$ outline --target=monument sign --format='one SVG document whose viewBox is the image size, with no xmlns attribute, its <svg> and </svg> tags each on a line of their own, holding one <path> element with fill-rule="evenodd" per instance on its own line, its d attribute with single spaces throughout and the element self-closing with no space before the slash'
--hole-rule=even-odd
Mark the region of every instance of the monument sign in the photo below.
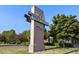
<svg viewBox="0 0 79 59">
<path fill-rule="evenodd" d="M 44 50 L 45 49 L 44 44 L 44 33 L 45 25 L 48 25 L 48 23 L 44 21 L 45 17 L 44 19 L 44 12 L 36 6 L 32 6 L 31 12 L 28 12 L 28 15 L 25 14 L 24 16 L 28 19 L 26 20 L 31 23 L 31 30 L 30 34 L 31 32 L 30 39 L 29 52 L 32 53 L 38 51 Z"/>
</svg>

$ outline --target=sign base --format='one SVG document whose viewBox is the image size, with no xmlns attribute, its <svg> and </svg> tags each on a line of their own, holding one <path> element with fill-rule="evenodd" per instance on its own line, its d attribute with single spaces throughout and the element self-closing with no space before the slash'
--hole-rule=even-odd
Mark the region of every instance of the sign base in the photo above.
<svg viewBox="0 0 79 59">
<path fill-rule="evenodd" d="M 30 45 L 29 48 L 29 53 L 35 53 L 33 52 L 43 51 L 45 49 L 44 46 L 39 46 L 41 47 L 37 46 Z"/>
</svg>

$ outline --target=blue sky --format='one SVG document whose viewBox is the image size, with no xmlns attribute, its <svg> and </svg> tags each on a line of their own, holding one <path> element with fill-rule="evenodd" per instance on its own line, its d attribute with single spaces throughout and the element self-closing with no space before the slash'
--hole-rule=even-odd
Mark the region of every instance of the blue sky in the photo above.
<svg viewBox="0 0 79 59">
<path fill-rule="evenodd" d="M 30 23 L 26 22 L 24 17 L 24 13 L 25 15 L 30 9 L 31 11 L 31 7 L 33 6 L 29 5 L 16 5 L 18 6 L 14 5 L 0 5 L 0 32 L 5 31 L 3 30 L 8 30 L 12 29 L 16 30 L 16 33 L 20 33 L 27 29 L 30 29 Z M 77 15 L 78 20 L 79 18 L 79 6 L 75 5 L 77 6 L 72 5 L 72 6 L 65 5 L 67 6 L 63 5 L 65 6 L 61 5 L 41 5 L 37 7 L 41 8 L 44 12 L 45 16 L 45 19 L 49 24 L 53 23 L 50 21 L 52 21 L 52 17 L 55 15 L 59 14 L 72 15 L 70 14 L 74 15 Z M 47 28 L 49 28 L 48 26 Z"/>
</svg>

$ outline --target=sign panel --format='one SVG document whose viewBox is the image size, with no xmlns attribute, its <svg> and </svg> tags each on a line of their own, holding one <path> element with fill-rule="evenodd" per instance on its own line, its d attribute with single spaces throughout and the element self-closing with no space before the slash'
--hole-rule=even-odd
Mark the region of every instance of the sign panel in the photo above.
<svg viewBox="0 0 79 59">
<path fill-rule="evenodd" d="M 44 20 L 44 13 L 41 9 L 36 6 L 34 6 L 32 7 L 32 11 L 39 19 L 40 20 Z"/>
<path fill-rule="evenodd" d="M 49 25 L 45 20 L 44 13 L 41 9 L 36 6 L 33 6 L 32 9 L 32 13 L 30 11 L 31 16 L 32 15 L 32 19 L 38 22 L 48 26 Z"/>
</svg>

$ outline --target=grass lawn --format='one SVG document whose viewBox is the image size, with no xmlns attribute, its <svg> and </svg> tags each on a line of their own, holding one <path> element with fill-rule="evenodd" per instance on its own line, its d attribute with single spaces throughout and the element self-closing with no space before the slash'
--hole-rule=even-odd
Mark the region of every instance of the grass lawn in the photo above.
<svg viewBox="0 0 79 59">
<path fill-rule="evenodd" d="M 33 54 L 79 54 L 79 48 L 60 48 L 53 46 L 45 46 L 45 50 L 43 51 L 36 52 Z M 17 46 L 13 47 L 14 46 L 10 47 L 11 46 L 7 47 L 8 46 L 4 47 L 0 47 L 0 54 L 28 54 L 27 46 L 21 47 L 15 47 Z"/>
<path fill-rule="evenodd" d="M 17 49 L 0 49 L 0 54 L 27 54 L 28 53 L 27 50 L 23 49 L 22 50 L 20 49 L 15 50 Z"/>
<path fill-rule="evenodd" d="M 7 47 L 0 47 L 0 54 L 28 54 L 28 51 L 26 47 L 18 47 L 14 46 L 16 47 L 12 46 L 13 47 L 7 46 L 9 47 L 5 46 Z"/>
<path fill-rule="evenodd" d="M 47 48 L 43 51 L 35 52 L 35 54 L 79 54 L 79 48 L 60 48 L 53 46 L 47 46 L 44 48 Z"/>
</svg>

